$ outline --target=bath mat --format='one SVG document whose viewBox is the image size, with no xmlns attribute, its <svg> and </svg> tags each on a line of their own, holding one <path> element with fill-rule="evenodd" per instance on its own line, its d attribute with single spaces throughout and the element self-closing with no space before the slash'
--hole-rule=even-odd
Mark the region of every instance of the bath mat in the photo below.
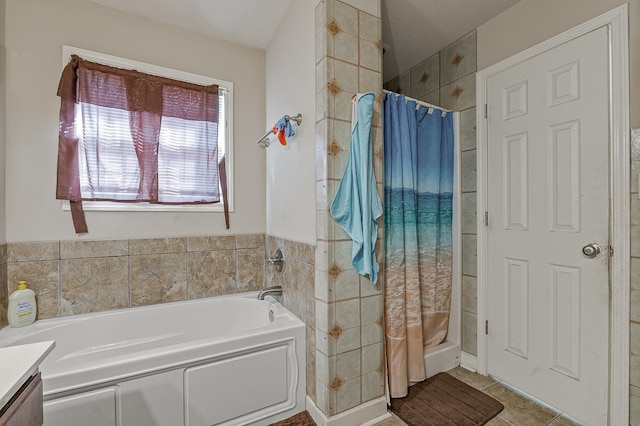
<svg viewBox="0 0 640 426">
<path fill-rule="evenodd" d="M 446 373 L 440 373 L 423 382 L 410 387 L 408 395 L 404 398 L 392 399 L 391 410 L 410 426 L 426 425 L 451 426 L 471 426 L 484 425 L 503 410 L 504 406 L 499 402 L 487 395 L 464 383 Z"/>
<path fill-rule="evenodd" d="M 274 423 L 268 426 L 316 426 L 315 422 L 307 411 L 305 410 L 293 416 L 281 421 Z"/>
</svg>

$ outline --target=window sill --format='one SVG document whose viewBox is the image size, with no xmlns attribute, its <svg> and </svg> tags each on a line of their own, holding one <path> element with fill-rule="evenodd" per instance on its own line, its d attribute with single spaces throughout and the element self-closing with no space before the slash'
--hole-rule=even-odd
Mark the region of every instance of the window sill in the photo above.
<svg viewBox="0 0 640 426">
<path fill-rule="evenodd" d="M 222 203 L 210 204 L 178 205 L 139 203 L 126 203 L 99 201 L 83 201 L 83 211 L 89 211 L 112 212 L 164 212 L 181 213 L 224 212 L 224 207 Z M 68 201 L 61 201 L 62 211 L 70 211 L 70 205 Z M 231 205 L 229 212 L 234 212 Z"/>
</svg>

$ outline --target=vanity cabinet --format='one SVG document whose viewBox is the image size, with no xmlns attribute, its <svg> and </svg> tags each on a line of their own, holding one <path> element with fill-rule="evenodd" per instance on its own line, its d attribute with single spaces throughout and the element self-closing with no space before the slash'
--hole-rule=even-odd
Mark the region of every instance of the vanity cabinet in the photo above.
<svg viewBox="0 0 640 426">
<path fill-rule="evenodd" d="M 41 426 L 43 423 L 43 391 L 41 374 L 37 373 L 29 378 L 27 381 L 0 411 L 0 426 Z"/>
</svg>

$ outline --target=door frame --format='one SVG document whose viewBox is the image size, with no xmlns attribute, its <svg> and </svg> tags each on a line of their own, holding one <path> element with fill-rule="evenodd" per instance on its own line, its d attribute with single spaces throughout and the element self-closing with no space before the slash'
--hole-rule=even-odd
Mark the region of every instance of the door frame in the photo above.
<svg viewBox="0 0 640 426">
<path fill-rule="evenodd" d="M 610 244 L 614 250 L 614 256 L 610 259 L 609 280 L 610 290 L 609 363 L 609 391 L 608 416 L 610 425 L 629 424 L 629 388 L 630 250 L 630 168 L 628 17 L 628 8 L 625 4 L 478 72 L 476 77 L 477 113 L 476 119 L 477 131 L 477 358 L 477 372 L 488 375 L 488 347 L 485 332 L 485 322 L 487 318 L 487 233 L 484 213 L 487 209 L 487 175 L 488 145 L 487 124 L 484 115 L 487 98 L 487 82 L 489 78 L 530 58 L 603 26 L 609 26 L 609 47 L 610 97 L 609 102 L 610 126 L 609 162 L 610 186 Z"/>
</svg>

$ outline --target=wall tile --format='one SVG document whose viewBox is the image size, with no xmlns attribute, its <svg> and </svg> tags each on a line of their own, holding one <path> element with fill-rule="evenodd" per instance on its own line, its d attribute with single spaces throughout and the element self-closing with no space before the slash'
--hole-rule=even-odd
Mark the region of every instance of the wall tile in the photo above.
<svg viewBox="0 0 640 426">
<path fill-rule="evenodd" d="M 356 298 L 360 295 L 359 287 L 360 285 L 360 281 L 358 273 L 354 270 L 347 270 L 341 272 L 333 282 L 332 286 L 333 290 L 334 300 L 337 301 Z"/>
<path fill-rule="evenodd" d="M 392 92 L 398 92 L 399 84 L 400 84 L 399 77 L 396 77 L 383 84 L 384 89 L 388 90 Z"/>
<path fill-rule="evenodd" d="M 409 92 L 410 96 L 415 98 L 420 99 L 428 93 L 431 93 L 439 89 L 439 81 L 440 77 L 439 64 L 439 55 L 435 54 L 417 65 L 410 69 L 411 81 L 411 87 Z"/>
<path fill-rule="evenodd" d="M 381 59 L 380 51 L 378 47 L 374 42 L 361 39 L 359 41 L 359 65 L 361 66 L 377 72 L 382 72 L 382 63 Z M 379 91 L 380 85 L 379 85 L 374 89 L 368 89 L 375 92 Z"/>
<path fill-rule="evenodd" d="M 476 107 L 470 108 L 460 112 L 460 127 L 461 147 L 462 151 L 464 151 L 476 148 Z"/>
<path fill-rule="evenodd" d="M 241 234 L 236 236 L 236 249 L 253 248 L 265 248 L 265 234 Z"/>
<path fill-rule="evenodd" d="M 192 299 L 236 293 L 236 269 L 235 252 L 231 250 L 218 250 L 216 251 L 207 251 L 189 252 L 187 256 L 188 299 Z"/>
<path fill-rule="evenodd" d="M 372 371 L 362 375 L 362 402 L 366 402 L 374 399 L 384 395 L 384 378 L 381 372 L 377 371 Z"/>
<path fill-rule="evenodd" d="M 475 313 L 463 311 L 462 314 L 462 351 L 477 355 L 477 317 Z"/>
<path fill-rule="evenodd" d="M 349 34 L 358 37 L 358 10 L 355 8 L 340 1 L 336 1 L 334 7 L 334 18 L 341 30 Z"/>
<path fill-rule="evenodd" d="M 362 350 L 358 349 L 353 351 L 337 355 L 335 358 L 336 360 L 336 370 L 335 372 L 337 376 L 345 380 L 349 380 L 354 378 L 359 377 L 361 370 L 361 351 Z"/>
<path fill-rule="evenodd" d="M 58 280 L 59 274 L 57 259 L 52 261 L 39 261 L 10 263 L 5 265 L 6 270 L 6 274 L 3 287 L 7 290 L 7 304 L 8 302 L 8 297 L 13 291 L 17 290 L 19 281 L 26 281 L 27 286 L 36 293 L 37 313 L 36 319 L 42 319 L 55 317 L 59 316 L 59 306 L 58 302 L 59 294 Z"/>
<path fill-rule="evenodd" d="M 380 30 L 380 19 L 363 11 L 359 11 L 359 38 L 368 41 L 375 42 L 381 39 Z"/>
<path fill-rule="evenodd" d="M 630 386 L 630 426 L 640 426 L 640 387 Z"/>
<path fill-rule="evenodd" d="M 470 171 L 476 171 L 476 150 L 466 151 L 461 153 L 461 167 L 462 173 Z"/>
<path fill-rule="evenodd" d="M 8 298 L 8 289 L 6 283 L 8 282 L 7 277 L 7 264 L 3 262 L 4 263 L 0 263 L 0 329 L 8 324 L 7 312 Z M 5 247 L 4 245 L 1 247 Z"/>
<path fill-rule="evenodd" d="M 439 88 L 420 97 L 419 100 L 429 103 L 433 105 L 439 106 L 441 105 L 440 98 L 440 90 Z"/>
<path fill-rule="evenodd" d="M 315 336 L 315 331 L 309 327 L 306 327 L 306 386 L 307 394 L 314 402 L 316 398 L 316 359 Z"/>
<path fill-rule="evenodd" d="M 340 413 L 356 406 L 360 404 L 361 400 L 361 381 L 359 377 L 349 380 L 347 380 L 336 394 L 336 413 Z"/>
<path fill-rule="evenodd" d="M 358 38 L 345 32 L 342 32 L 334 37 L 334 41 L 335 45 L 334 50 L 334 58 L 356 65 L 358 64 L 359 56 L 359 45 Z M 340 75 L 337 72 L 336 75 Z"/>
<path fill-rule="evenodd" d="M 65 259 L 60 262 L 60 273 L 61 315 L 65 316 L 124 308 L 129 306 L 129 267 L 128 256 L 106 257 L 75 259 Z M 94 254 L 100 250 L 89 250 L 89 253 Z"/>
<path fill-rule="evenodd" d="M 344 329 L 358 327 L 360 324 L 360 301 L 357 299 L 335 302 L 335 321 Z"/>
<path fill-rule="evenodd" d="M 398 77 L 398 85 L 396 89 L 394 92 L 407 95 L 410 95 L 411 85 L 411 78 L 410 71 L 407 71 L 403 73 Z"/>
<path fill-rule="evenodd" d="M 56 241 L 50 242 L 38 242 L 16 243 L 10 243 L 6 244 L 6 258 L 4 263 L 11 262 L 46 260 L 57 260 L 59 256 L 59 248 L 60 244 Z"/>
<path fill-rule="evenodd" d="M 369 92 L 378 93 L 381 83 L 381 73 L 377 71 L 373 71 L 365 68 L 360 68 L 359 73 L 359 93 L 364 93 Z"/>
<path fill-rule="evenodd" d="M 170 253 L 168 254 L 159 254 L 131 256 L 130 260 L 131 276 L 131 306 L 138 306 L 185 300 L 187 299 L 186 262 L 186 253 Z"/>
<path fill-rule="evenodd" d="M 475 171 L 466 171 L 462 176 L 462 192 L 475 192 L 477 189 L 477 179 Z M 466 151 L 469 152 L 471 151 Z"/>
<path fill-rule="evenodd" d="M 252 249 L 245 249 L 237 250 L 237 292 L 257 291 L 264 287 L 265 281 L 265 252 L 264 248 L 254 248 Z"/>
<path fill-rule="evenodd" d="M 477 278 L 472 276 L 462 275 L 462 310 L 473 313 L 477 313 Z"/>
<path fill-rule="evenodd" d="M 464 275 L 477 276 L 477 259 L 476 255 L 462 255 L 462 270 Z"/>
<path fill-rule="evenodd" d="M 186 238 L 166 238 L 162 239 L 137 239 L 129 240 L 129 254 L 132 255 L 151 254 L 172 253 L 182 253 L 186 252 Z"/>
<path fill-rule="evenodd" d="M 383 298 L 380 294 L 379 296 L 375 296 L 367 297 L 362 298 L 360 302 L 362 311 L 361 316 L 362 316 L 361 323 L 366 324 L 381 323 L 382 319 L 383 311 Z"/>
<path fill-rule="evenodd" d="M 382 328 L 379 323 L 374 323 L 372 324 L 363 324 L 361 328 L 361 342 L 363 346 L 371 345 L 377 343 L 382 342 L 383 333 Z"/>
<path fill-rule="evenodd" d="M 477 239 L 476 235 L 470 234 L 462 234 L 462 251 L 463 255 L 477 255 Z"/>
<path fill-rule="evenodd" d="M 361 347 L 360 336 L 360 327 L 355 327 L 355 328 L 344 330 L 336 342 L 336 353 L 338 354 L 354 350 Z"/>
<path fill-rule="evenodd" d="M 460 111 L 475 106 L 475 93 L 476 89 L 475 84 L 475 74 L 469 74 L 468 76 L 458 79 L 447 85 L 441 87 L 440 92 L 440 105 L 445 108 L 456 111 Z"/>
<path fill-rule="evenodd" d="M 639 290 L 640 292 L 640 259 L 638 258 L 631 258 L 631 288 L 634 290 Z"/>
<path fill-rule="evenodd" d="M 362 373 L 364 374 L 373 371 L 382 371 L 383 355 L 383 347 L 382 343 L 378 343 L 368 346 L 363 346 L 362 351 Z"/>
<path fill-rule="evenodd" d="M 445 85 L 472 73 L 476 72 L 476 33 L 475 30 L 443 49 L 440 53 L 441 57 L 440 70 L 441 70 L 440 81 L 440 85 Z"/>
<path fill-rule="evenodd" d="M 115 256 L 125 256 L 129 254 L 128 249 L 128 240 L 106 240 L 102 241 L 60 241 L 60 259 L 70 259 Z"/>
<path fill-rule="evenodd" d="M 232 250 L 236 248 L 236 236 L 209 236 L 205 237 L 187 237 L 187 251 L 191 252 L 219 250 Z"/>
</svg>

